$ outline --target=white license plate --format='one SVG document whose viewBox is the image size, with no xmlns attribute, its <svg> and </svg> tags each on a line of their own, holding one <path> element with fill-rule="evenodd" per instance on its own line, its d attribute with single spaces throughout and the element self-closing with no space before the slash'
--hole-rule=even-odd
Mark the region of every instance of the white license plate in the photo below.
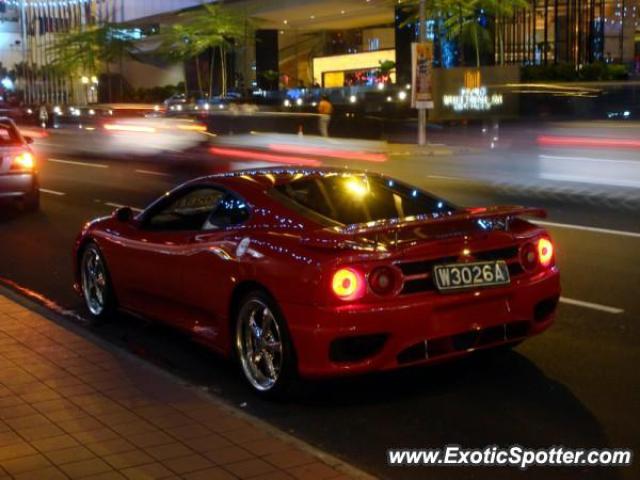
<svg viewBox="0 0 640 480">
<path fill-rule="evenodd" d="M 438 265 L 434 266 L 433 271 L 434 282 L 438 290 L 442 291 L 466 289 L 502 285 L 506 285 L 510 283 L 509 271 L 505 260 L 494 261 Z"/>
</svg>

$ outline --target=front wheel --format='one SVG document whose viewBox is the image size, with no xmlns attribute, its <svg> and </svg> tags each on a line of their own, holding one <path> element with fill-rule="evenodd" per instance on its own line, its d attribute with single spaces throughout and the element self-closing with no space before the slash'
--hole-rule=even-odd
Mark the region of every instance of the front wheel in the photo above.
<svg viewBox="0 0 640 480">
<path fill-rule="evenodd" d="M 107 268 L 104 258 L 98 247 L 95 243 L 89 243 L 84 249 L 81 256 L 80 267 L 80 273 L 82 293 L 86 306 L 94 320 L 100 322 L 106 320 L 115 308 L 115 301 Z"/>
<path fill-rule="evenodd" d="M 295 357 L 286 324 L 274 300 L 268 295 L 261 291 L 254 291 L 243 298 L 238 309 L 235 326 L 235 350 L 243 375 L 252 388 L 260 395 L 274 398 L 284 396 L 290 389 L 296 378 L 296 366 Z"/>
</svg>

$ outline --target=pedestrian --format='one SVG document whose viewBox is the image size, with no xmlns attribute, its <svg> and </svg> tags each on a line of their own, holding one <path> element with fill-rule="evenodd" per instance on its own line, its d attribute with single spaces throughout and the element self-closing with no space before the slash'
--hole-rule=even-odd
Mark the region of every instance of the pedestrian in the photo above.
<svg viewBox="0 0 640 480">
<path fill-rule="evenodd" d="M 47 105 L 45 103 L 41 103 L 40 108 L 39 106 L 38 116 L 40 124 L 42 128 L 47 128 L 49 121 L 49 117 Z"/>
<path fill-rule="evenodd" d="M 333 112 L 333 106 L 326 95 L 323 95 L 318 105 L 318 113 L 320 114 L 319 121 L 319 126 L 320 134 L 324 137 L 329 137 L 329 125 L 331 120 L 331 116 Z"/>
</svg>

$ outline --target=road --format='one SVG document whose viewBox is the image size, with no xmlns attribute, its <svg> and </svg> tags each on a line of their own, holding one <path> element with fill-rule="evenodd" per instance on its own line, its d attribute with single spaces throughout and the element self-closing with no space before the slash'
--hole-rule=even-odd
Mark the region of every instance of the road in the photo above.
<svg viewBox="0 0 640 480">
<path fill-rule="evenodd" d="M 390 447 L 423 448 L 455 443 L 467 447 L 518 444 L 529 447 L 623 447 L 640 448 L 640 348 L 640 303 L 637 292 L 640 285 L 640 224 L 637 211 L 589 204 L 569 203 L 552 196 L 537 195 L 534 202 L 550 209 L 549 227 L 555 240 L 563 279 L 563 299 L 555 327 L 502 356 L 484 355 L 441 366 L 307 385 L 304 392 L 288 403 L 260 402 L 245 388 L 233 366 L 201 348 L 171 329 L 123 316 L 93 330 L 97 334 L 148 359 L 257 416 L 380 477 L 397 479 L 532 478 L 640 478 L 638 463 L 629 468 L 534 469 L 523 472 L 510 469 L 395 468 L 387 466 L 385 452 Z M 51 299 L 66 308 L 84 315 L 80 300 L 73 294 L 70 255 L 74 237 L 85 220 L 110 213 L 116 205 L 130 205 L 139 208 L 183 180 L 227 166 L 213 161 L 196 165 L 64 157 L 60 152 L 41 162 L 42 212 L 30 215 L 4 211 L 0 223 L 0 276 Z M 435 175 L 430 164 L 412 158 L 395 158 L 374 167 L 415 183 L 460 204 L 533 203 L 527 191 L 503 191 L 461 179 Z"/>
</svg>

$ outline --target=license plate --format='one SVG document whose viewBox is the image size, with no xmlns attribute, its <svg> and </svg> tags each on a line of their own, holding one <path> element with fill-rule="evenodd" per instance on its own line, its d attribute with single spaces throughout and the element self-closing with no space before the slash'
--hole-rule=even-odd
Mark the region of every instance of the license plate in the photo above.
<svg viewBox="0 0 640 480">
<path fill-rule="evenodd" d="M 441 291 L 456 290 L 483 287 L 502 285 L 506 285 L 510 283 L 509 271 L 505 261 L 495 261 L 438 265 L 434 266 L 433 270 L 433 274 L 436 287 Z"/>
</svg>

